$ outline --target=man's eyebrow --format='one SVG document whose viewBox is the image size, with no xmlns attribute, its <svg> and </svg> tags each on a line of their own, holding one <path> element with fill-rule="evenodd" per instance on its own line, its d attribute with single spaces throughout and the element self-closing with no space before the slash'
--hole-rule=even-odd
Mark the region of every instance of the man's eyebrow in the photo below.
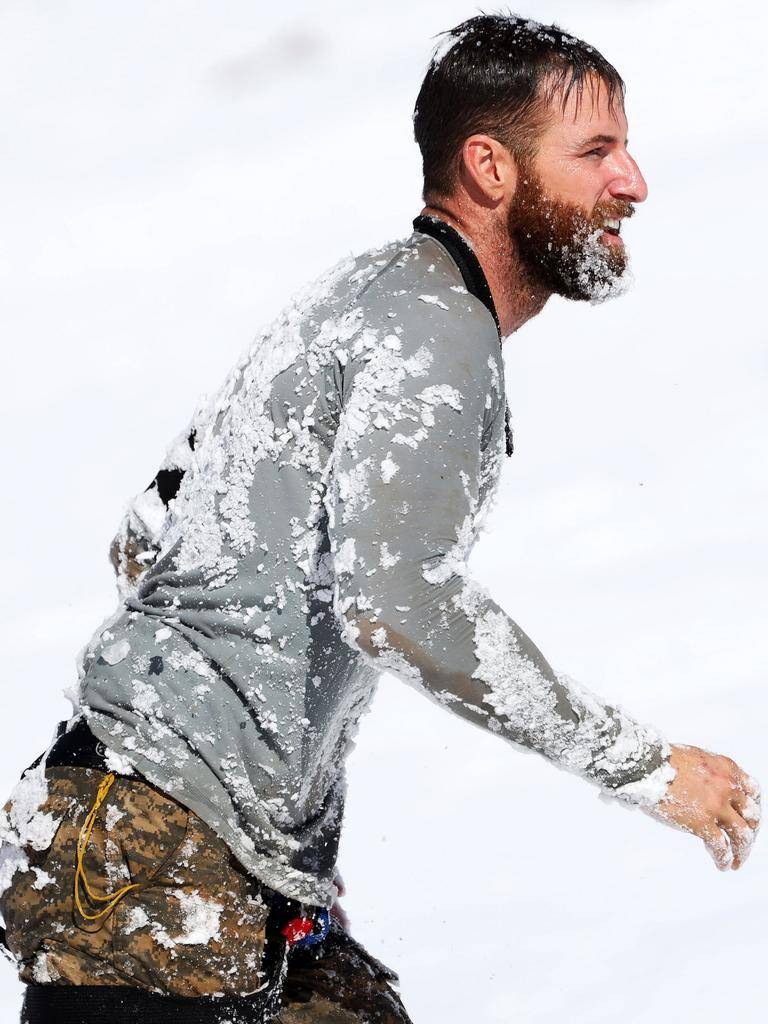
<svg viewBox="0 0 768 1024">
<path fill-rule="evenodd" d="M 617 136 L 605 134 L 597 134 L 589 138 L 585 139 L 577 144 L 577 148 L 579 148 L 596 143 L 614 143 L 619 141 Z M 624 146 L 628 145 L 628 137 L 624 141 Z"/>
</svg>

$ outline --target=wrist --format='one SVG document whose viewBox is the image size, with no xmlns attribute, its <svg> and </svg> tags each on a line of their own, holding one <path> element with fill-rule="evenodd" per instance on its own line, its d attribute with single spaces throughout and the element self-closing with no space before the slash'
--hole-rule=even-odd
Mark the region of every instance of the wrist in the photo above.
<svg viewBox="0 0 768 1024">
<path fill-rule="evenodd" d="M 641 777 L 614 787 L 604 787 L 603 791 L 606 796 L 618 799 L 630 804 L 647 808 L 657 805 L 665 796 L 671 783 L 678 773 L 671 762 L 672 748 L 666 740 L 661 738 L 658 744 L 658 757 L 653 759 L 653 768 Z"/>
</svg>

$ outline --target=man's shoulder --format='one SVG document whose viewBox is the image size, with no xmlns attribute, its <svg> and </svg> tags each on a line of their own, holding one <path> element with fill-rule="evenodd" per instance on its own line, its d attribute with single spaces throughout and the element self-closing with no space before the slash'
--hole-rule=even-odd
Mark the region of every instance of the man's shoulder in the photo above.
<svg viewBox="0 0 768 1024">
<path fill-rule="evenodd" d="M 396 324 L 427 331 L 432 327 L 441 332 L 461 332 L 485 336 L 489 345 L 498 345 L 498 334 L 494 318 L 487 306 L 467 289 L 459 267 L 441 243 L 431 236 L 415 230 L 408 235 L 342 258 L 298 291 L 265 332 L 269 335 L 286 324 L 313 324 L 319 329 L 324 322 L 351 314 L 367 325 L 394 328 Z"/>
<path fill-rule="evenodd" d="M 426 346 L 438 362 L 445 357 L 456 363 L 500 362 L 500 345 L 495 319 L 486 305 L 467 289 L 458 265 L 440 242 L 425 233 L 414 231 L 409 235 L 343 258 L 297 292 L 272 322 L 253 341 L 233 372 L 236 378 L 249 362 L 289 369 L 298 358 L 308 360 L 311 369 L 321 369 L 332 357 L 345 362 L 359 353 L 362 332 L 382 340 L 388 336 L 398 335 L 400 349 L 411 354 Z"/>
<path fill-rule="evenodd" d="M 410 236 L 358 257 L 349 284 L 358 287 L 354 294 L 350 293 L 350 306 L 356 306 L 365 322 L 392 330 L 409 328 L 416 333 L 439 334 L 448 337 L 465 337 L 470 344 L 487 346 L 491 351 L 499 347 L 498 329 L 492 313 L 482 301 L 468 290 L 458 266 L 445 247 L 437 239 L 415 230 Z"/>
<path fill-rule="evenodd" d="M 421 391 L 442 387 L 455 388 L 467 400 L 478 395 L 490 423 L 504 412 L 504 371 L 498 327 L 493 313 L 483 301 L 469 290 L 456 261 L 438 240 L 417 230 L 408 237 L 360 256 L 348 284 L 358 286 L 348 304 L 349 332 L 345 332 L 344 363 L 348 363 L 346 387 L 350 386 L 358 371 L 372 362 L 365 378 L 366 388 L 377 373 L 383 381 L 400 380 L 403 373 L 414 378 Z"/>
</svg>

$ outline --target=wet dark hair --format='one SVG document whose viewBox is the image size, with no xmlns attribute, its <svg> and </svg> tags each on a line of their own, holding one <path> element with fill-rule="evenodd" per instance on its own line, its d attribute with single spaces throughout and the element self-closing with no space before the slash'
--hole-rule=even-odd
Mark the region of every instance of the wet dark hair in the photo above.
<svg viewBox="0 0 768 1024">
<path fill-rule="evenodd" d="M 486 134 L 500 141 L 521 163 L 529 162 L 537 152 L 539 136 L 551 117 L 550 103 L 560 93 L 563 111 L 573 88 L 577 90 L 576 110 L 581 102 L 585 80 L 592 72 L 607 86 L 610 105 L 618 92 L 623 103 L 626 86 L 616 69 L 593 47 L 567 33 L 554 24 L 548 26 L 514 14 L 481 14 L 439 35 L 443 38 L 436 48 L 417 97 L 413 117 L 414 135 L 422 154 L 425 202 L 428 194 L 449 195 L 455 187 L 463 142 L 474 133 Z"/>
</svg>

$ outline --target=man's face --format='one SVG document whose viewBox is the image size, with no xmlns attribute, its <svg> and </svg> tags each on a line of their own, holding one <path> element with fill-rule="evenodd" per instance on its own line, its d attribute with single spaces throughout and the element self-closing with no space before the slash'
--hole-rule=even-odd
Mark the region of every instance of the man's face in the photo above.
<svg viewBox="0 0 768 1024">
<path fill-rule="evenodd" d="M 585 81 L 582 102 L 576 111 L 576 91 L 572 91 L 564 112 L 555 98 L 550 125 L 541 132 L 539 149 L 532 162 L 519 163 L 520 177 L 508 211 L 508 229 L 530 278 L 568 299 L 600 302 L 624 292 L 631 281 L 627 251 L 618 232 L 621 220 L 634 214 L 632 203 L 644 202 L 648 189 L 637 165 L 627 151 L 627 123 L 620 97 L 609 108 L 605 83 L 591 77 Z"/>
</svg>

